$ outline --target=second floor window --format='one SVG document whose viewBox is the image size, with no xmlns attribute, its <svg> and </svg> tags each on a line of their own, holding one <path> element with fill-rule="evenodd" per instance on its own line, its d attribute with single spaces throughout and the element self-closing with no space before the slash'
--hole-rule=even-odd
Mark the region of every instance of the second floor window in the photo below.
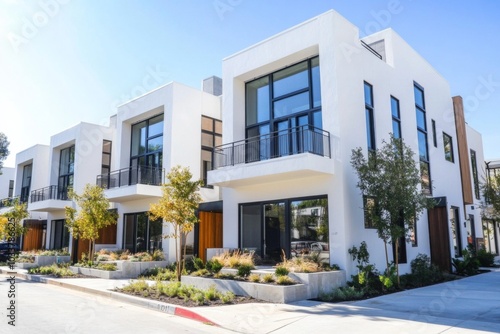
<svg viewBox="0 0 500 334">
<path fill-rule="evenodd" d="M 204 182 L 203 187 L 210 187 L 207 183 L 207 175 L 208 171 L 212 170 L 212 148 L 222 145 L 222 122 L 219 120 L 205 116 L 202 116 L 201 147 L 201 178 Z"/>
<path fill-rule="evenodd" d="M 75 153 L 75 146 L 73 146 L 63 149 L 60 152 L 59 176 L 58 187 L 58 191 L 57 198 L 63 200 L 67 200 L 67 193 L 69 189 L 73 187 L 74 181 L 74 175 Z"/>
<path fill-rule="evenodd" d="M 32 164 L 28 164 L 23 167 L 23 172 L 22 181 L 21 192 L 20 201 L 24 203 L 28 201 L 30 190 L 32 174 Z"/>
<path fill-rule="evenodd" d="M 417 126 L 417 132 L 419 152 L 421 183 L 422 191 L 426 194 L 432 194 L 432 190 L 430 170 L 430 163 L 428 151 L 428 139 L 427 135 L 426 112 L 425 100 L 424 95 L 424 91 L 422 87 L 416 83 L 414 83 L 414 93 L 416 114 Z"/>
<path fill-rule="evenodd" d="M 364 81 L 364 89 L 365 111 L 366 124 L 367 146 L 369 151 L 373 151 L 376 149 L 375 138 L 374 114 L 373 93 L 373 87 L 368 83 Z"/>
<path fill-rule="evenodd" d="M 476 199 L 480 199 L 480 189 L 478 173 L 476 152 L 474 150 L 470 150 L 471 160 L 471 164 L 473 177 L 474 187 L 474 191 Z M 497 175 L 496 172 L 495 175 Z"/>
<path fill-rule="evenodd" d="M 163 139 L 164 119 L 164 115 L 162 114 L 132 125 L 131 152 L 131 158 L 130 167 L 136 167 L 140 166 L 156 168 L 162 168 Z"/>
<path fill-rule="evenodd" d="M 447 134 L 443 132 L 443 142 L 444 148 L 445 158 L 447 161 L 454 162 L 453 149 L 452 137 Z"/>
<path fill-rule="evenodd" d="M 247 140 L 251 138 L 255 143 L 248 148 L 246 161 L 253 161 L 310 151 L 320 154 L 321 147 L 313 147 L 312 141 L 301 140 L 306 136 L 312 137 L 322 129 L 321 102 L 320 70 L 319 57 L 314 57 L 246 83 L 246 135 Z"/>
<path fill-rule="evenodd" d="M 392 125 L 393 137 L 399 139 L 401 138 L 401 120 L 400 113 L 399 100 L 391 96 L 391 105 L 392 121 Z"/>
</svg>

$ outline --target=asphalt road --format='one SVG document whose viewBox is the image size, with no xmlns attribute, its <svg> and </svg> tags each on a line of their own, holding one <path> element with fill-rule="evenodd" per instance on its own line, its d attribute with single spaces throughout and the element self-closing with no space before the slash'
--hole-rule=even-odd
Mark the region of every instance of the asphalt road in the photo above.
<svg viewBox="0 0 500 334">
<path fill-rule="evenodd" d="M 118 333 L 122 334 L 131 333 L 216 333 L 221 334 L 233 332 L 180 317 L 149 310 L 144 308 L 85 293 L 41 283 L 36 283 L 17 279 L 12 290 L 7 275 L 0 275 L 0 333 L 42 334 L 46 333 L 55 334 L 83 334 Z M 7 309 L 13 300 L 15 309 L 15 327 L 9 324 L 11 311 Z M 15 298 L 11 295 L 14 290 Z"/>
</svg>

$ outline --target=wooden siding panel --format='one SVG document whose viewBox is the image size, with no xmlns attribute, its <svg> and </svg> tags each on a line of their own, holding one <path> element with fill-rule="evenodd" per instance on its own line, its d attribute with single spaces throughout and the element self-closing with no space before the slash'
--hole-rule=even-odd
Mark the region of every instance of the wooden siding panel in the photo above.
<svg viewBox="0 0 500 334">
<path fill-rule="evenodd" d="M 27 233 L 23 238 L 23 246 L 22 251 L 28 251 L 42 249 L 44 233 L 43 234 L 44 229 L 44 225 L 40 223 L 35 223 L 25 222 L 25 226 L 29 229 Z"/>
<path fill-rule="evenodd" d="M 436 207 L 428 211 L 429 236 L 430 242 L 431 258 L 431 262 L 436 265 L 441 269 L 448 272 L 451 270 L 451 261 L 450 246 L 447 211 L 446 207 Z"/>
<path fill-rule="evenodd" d="M 222 218 L 222 213 L 199 211 L 199 235 L 198 256 L 204 261 L 206 261 L 206 248 L 222 248 L 222 237 L 223 233 Z"/>
<path fill-rule="evenodd" d="M 99 238 L 95 240 L 97 241 L 94 243 L 99 244 L 116 244 L 117 236 L 117 224 L 113 224 L 99 230 Z"/>
<path fill-rule="evenodd" d="M 452 97 L 455 119 L 457 148 L 459 157 L 459 165 L 461 173 L 462 192 L 464 204 L 473 204 L 474 202 L 472 183 L 471 176 L 469 152 L 467 141 L 466 128 L 462 97 L 458 96 Z"/>
</svg>

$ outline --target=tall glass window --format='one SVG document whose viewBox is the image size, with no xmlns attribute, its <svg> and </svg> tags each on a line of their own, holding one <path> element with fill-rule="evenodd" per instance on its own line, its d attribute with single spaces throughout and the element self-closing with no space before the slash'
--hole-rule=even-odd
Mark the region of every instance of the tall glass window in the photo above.
<svg viewBox="0 0 500 334">
<path fill-rule="evenodd" d="M 308 256 L 315 252 L 319 253 L 320 259 L 325 262 L 329 262 L 328 203 L 327 197 L 318 197 L 299 199 L 290 199 L 267 202 L 244 204 L 240 205 L 240 247 L 246 249 L 252 249 L 265 260 L 280 262 L 281 252 L 285 251 L 290 257 L 301 256 Z"/>
<path fill-rule="evenodd" d="M 375 138 L 374 116 L 373 95 L 373 87 L 368 83 L 364 81 L 364 88 L 365 110 L 366 128 L 367 142 L 367 146 L 369 151 L 373 151 L 376 149 Z"/>
<path fill-rule="evenodd" d="M 282 156 L 297 153 L 292 150 L 301 144 L 299 136 L 305 133 L 309 134 L 309 130 L 314 128 L 322 129 L 321 110 L 321 91 L 319 58 L 315 57 L 246 83 L 246 137 L 248 141 L 245 156 L 247 162 L 267 159 L 273 156 Z M 303 151 L 310 150 L 313 148 L 299 148 Z"/>
<path fill-rule="evenodd" d="M 476 152 L 474 150 L 470 150 L 471 160 L 471 164 L 473 177 L 474 187 L 474 191 L 476 199 L 480 200 L 480 189 L 478 173 L 477 162 Z"/>
<path fill-rule="evenodd" d="M 202 116 L 201 120 L 202 124 L 201 139 L 201 164 L 200 168 L 201 172 L 201 178 L 204 182 L 203 187 L 211 188 L 213 187 L 207 184 L 207 177 L 208 171 L 212 170 L 212 152 L 213 148 L 222 145 L 222 122 L 219 120 L 205 116 Z"/>
<path fill-rule="evenodd" d="M 69 189 L 73 187 L 74 181 L 74 174 L 75 152 L 75 145 L 67 148 L 60 151 L 59 177 L 58 186 L 58 194 L 57 198 L 61 200 L 67 200 L 67 194 Z"/>
<path fill-rule="evenodd" d="M 428 140 L 427 135 L 426 114 L 424 94 L 424 91 L 422 87 L 415 83 L 414 86 L 414 92 L 416 113 L 417 125 L 417 131 L 419 150 L 420 165 L 421 179 L 421 183 L 422 191 L 426 194 L 432 194 L 432 188 L 430 170 L 430 164 L 428 152 Z"/>
<path fill-rule="evenodd" d="M 400 111 L 399 100 L 391 96 L 391 103 L 392 123 L 393 137 L 399 139 L 401 138 L 401 122 Z"/>
<path fill-rule="evenodd" d="M 27 202 L 29 197 L 30 191 L 31 182 L 32 174 L 32 164 L 28 164 L 23 167 L 23 174 L 21 192 L 20 201 L 23 203 Z"/>
<path fill-rule="evenodd" d="M 454 162 L 453 147 L 452 137 L 447 134 L 443 132 L 443 142 L 445 158 L 447 161 Z"/>
<path fill-rule="evenodd" d="M 150 220 L 146 212 L 139 213 L 124 214 L 124 242 L 123 240 L 124 249 L 126 249 L 133 253 L 140 252 L 153 252 L 157 249 L 162 249 L 162 223 L 161 219 L 157 220 Z"/>
<path fill-rule="evenodd" d="M 162 168 L 163 137 L 164 119 L 164 115 L 162 114 L 136 124 L 132 125 L 131 152 L 131 160 L 130 167 L 142 166 Z"/>
<path fill-rule="evenodd" d="M 65 219 L 59 220 L 53 220 L 51 228 L 51 249 L 60 249 L 64 248 L 69 247 L 70 234 L 65 224 Z"/>
</svg>

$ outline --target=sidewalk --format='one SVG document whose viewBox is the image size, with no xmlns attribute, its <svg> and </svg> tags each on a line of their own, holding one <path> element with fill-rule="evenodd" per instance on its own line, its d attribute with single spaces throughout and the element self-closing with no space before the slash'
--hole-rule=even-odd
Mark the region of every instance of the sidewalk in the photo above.
<svg viewBox="0 0 500 334">
<path fill-rule="evenodd" d="M 318 331 L 324 331 L 329 328 L 339 333 L 441 333 L 448 331 L 455 333 L 500 333 L 500 270 L 455 281 L 392 294 L 362 301 L 341 303 L 325 303 L 310 301 L 304 301 L 288 304 L 255 303 L 226 306 L 186 308 L 109 291 L 116 287 L 122 287 L 128 283 L 129 279 L 111 280 L 94 278 L 74 279 L 58 279 L 26 274 L 26 270 L 16 269 L 18 277 L 99 295 L 130 303 L 161 312 L 172 314 L 216 325 L 241 333 L 300 333 Z M 0 272 L 6 274 L 8 267 L 0 267 Z"/>
</svg>

